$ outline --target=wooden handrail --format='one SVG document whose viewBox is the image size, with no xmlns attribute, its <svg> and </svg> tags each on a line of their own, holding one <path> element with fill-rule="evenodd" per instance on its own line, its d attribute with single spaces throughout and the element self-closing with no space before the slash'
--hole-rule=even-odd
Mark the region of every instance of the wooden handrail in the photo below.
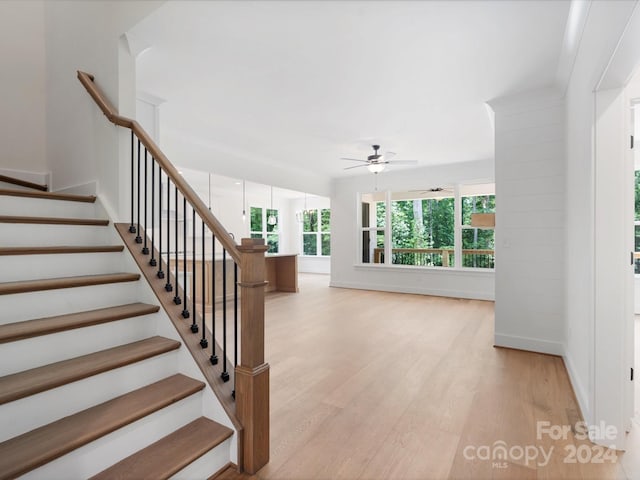
<svg viewBox="0 0 640 480">
<path fill-rule="evenodd" d="M 241 291 L 240 363 L 235 367 L 235 386 L 236 416 L 243 428 L 238 430 L 238 466 L 252 475 L 269 461 L 269 366 L 264 357 L 264 325 L 265 303 L 264 297 L 265 277 L 265 253 L 268 248 L 263 239 L 242 239 L 240 246 L 213 215 L 139 123 L 134 120 L 121 116 L 96 85 L 92 75 L 78 70 L 78 78 L 87 91 L 110 122 L 131 130 L 182 194 L 240 268 L 241 277 L 237 285 Z M 176 293 L 179 284 L 176 279 Z"/>
<path fill-rule="evenodd" d="M 94 81 L 94 77 L 86 72 L 78 71 L 78 78 L 87 91 L 110 122 L 116 125 L 131 129 L 154 159 L 159 163 L 163 170 L 213 233 L 221 244 L 236 262 L 240 263 L 240 253 L 234 240 L 224 227 L 212 214 L 204 203 L 183 178 L 161 150 L 137 121 L 120 115 L 115 108 L 97 87 Z"/>
</svg>

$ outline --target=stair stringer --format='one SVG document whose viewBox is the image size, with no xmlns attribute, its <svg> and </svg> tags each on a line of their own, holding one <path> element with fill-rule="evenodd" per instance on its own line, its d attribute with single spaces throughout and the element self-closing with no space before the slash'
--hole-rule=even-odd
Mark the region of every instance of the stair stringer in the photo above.
<svg viewBox="0 0 640 480">
<path fill-rule="evenodd" d="M 239 435 L 237 420 L 234 422 L 221 404 L 210 384 L 174 326 L 165 309 L 161 308 L 154 316 L 156 320 L 156 335 L 162 336 L 182 342 L 182 347 L 175 352 L 177 359 L 177 372 L 201 381 L 205 383 L 205 387 L 202 392 L 202 415 L 211 419 L 231 429 L 234 433 L 230 439 L 224 442 L 214 450 L 221 448 L 225 445 L 229 446 L 229 459 L 233 464 L 238 464 L 238 455 L 239 447 L 238 443 Z M 137 283 L 136 288 L 138 301 L 153 304 L 160 304 L 156 295 L 130 251 L 126 246 L 123 253 L 124 271 L 140 273 L 142 278 Z M 103 207 L 99 194 L 96 203 L 96 211 L 99 218 L 109 218 L 111 222 L 109 227 L 108 242 L 117 243 L 122 243 L 122 239 L 114 227 L 115 223 L 109 213 L 110 209 Z M 181 305 L 175 308 L 182 312 Z M 190 323 L 190 319 L 183 320 Z M 218 470 L 214 469 L 211 474 Z M 151 248 L 150 241 L 148 247 Z"/>
</svg>

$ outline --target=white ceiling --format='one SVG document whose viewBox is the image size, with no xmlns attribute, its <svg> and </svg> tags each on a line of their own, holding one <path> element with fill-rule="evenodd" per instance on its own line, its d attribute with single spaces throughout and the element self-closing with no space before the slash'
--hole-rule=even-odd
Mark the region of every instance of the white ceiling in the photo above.
<svg viewBox="0 0 640 480">
<path fill-rule="evenodd" d="M 206 204 L 210 193 L 212 196 L 242 195 L 243 184 L 243 180 L 181 167 L 179 171 L 189 184 L 203 199 Z M 246 196 L 259 197 L 270 199 L 272 186 L 248 181 L 244 181 L 245 192 Z M 277 187 L 273 187 L 273 198 L 291 200 L 305 197 L 305 193 Z"/>
<path fill-rule="evenodd" d="M 397 151 L 396 159 L 417 159 L 420 166 L 493 158 L 493 132 L 485 101 L 553 84 L 563 61 L 562 51 L 570 1 L 476 0 L 470 1 L 234 1 L 167 2 L 130 32 L 153 47 L 138 58 L 137 89 L 167 99 L 162 107 L 161 132 L 191 138 L 199 138 L 211 145 L 280 166 L 295 166 L 321 175 L 334 177 L 356 173 L 367 173 L 365 169 L 342 170 L 350 164 L 339 157 L 366 157 L 372 143 L 380 143 L 383 150 Z"/>
</svg>

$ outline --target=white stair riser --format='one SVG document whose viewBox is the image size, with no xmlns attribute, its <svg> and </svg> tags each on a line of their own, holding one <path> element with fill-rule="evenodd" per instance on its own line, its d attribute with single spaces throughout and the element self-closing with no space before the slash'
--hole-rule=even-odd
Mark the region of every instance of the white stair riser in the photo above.
<svg viewBox="0 0 640 480">
<path fill-rule="evenodd" d="M 115 253 L 98 253 L 64 254 L 0 256 L 0 277 L 2 282 L 55 278 L 73 276 L 123 272 L 124 268 L 123 252 Z"/>
<path fill-rule="evenodd" d="M 228 439 L 196 460 L 170 478 L 177 480 L 199 480 L 208 478 L 213 474 L 217 472 L 229 463 L 230 445 L 230 439 Z"/>
<path fill-rule="evenodd" d="M 59 225 L 24 224 L 0 224 L 0 246 L 39 246 L 90 245 L 110 244 L 108 240 L 110 238 L 109 231 L 110 226 L 91 226 Z"/>
<path fill-rule="evenodd" d="M 7 195 L 0 195 L 0 215 L 25 216 L 61 217 L 68 218 L 94 218 L 96 214 L 96 209 L 94 203 L 68 201 L 11 196 Z"/>
<path fill-rule="evenodd" d="M 3 344 L 0 350 L 0 376 L 11 374 L 84 355 L 117 346 L 141 340 L 155 335 L 156 330 L 157 314 L 116 321 L 89 327 L 71 330 Z"/>
<path fill-rule="evenodd" d="M 66 480 L 85 479 L 107 468 L 111 465 L 127 457 L 132 453 L 147 446 L 197 418 L 200 416 L 200 393 L 187 398 L 99 439 L 29 473 L 20 478 L 32 480 L 36 479 L 47 480 L 62 479 Z"/>
<path fill-rule="evenodd" d="M 81 380 L 9 403 L 0 406 L 0 440 L 3 441 L 104 402 L 177 373 L 175 364 L 176 352 L 170 352 Z"/>
<path fill-rule="evenodd" d="M 0 324 L 4 324 L 33 319 L 54 316 L 82 311 L 109 307 L 123 304 L 134 303 L 140 301 L 138 281 L 44 291 L 5 295 L 0 295 Z"/>
</svg>

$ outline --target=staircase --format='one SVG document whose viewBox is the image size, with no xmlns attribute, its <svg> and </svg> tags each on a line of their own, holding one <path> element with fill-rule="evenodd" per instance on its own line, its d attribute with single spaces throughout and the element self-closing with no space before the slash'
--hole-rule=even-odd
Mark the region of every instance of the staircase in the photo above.
<svg viewBox="0 0 640 480">
<path fill-rule="evenodd" d="M 208 478 L 235 462 L 236 432 L 221 408 L 211 408 L 214 396 L 146 282 L 94 196 L 55 194 L 23 185 L 18 188 L 5 176 L 0 182 L 0 384 L 0 479 L 19 478 L 64 479 L 87 478 Z"/>
</svg>

